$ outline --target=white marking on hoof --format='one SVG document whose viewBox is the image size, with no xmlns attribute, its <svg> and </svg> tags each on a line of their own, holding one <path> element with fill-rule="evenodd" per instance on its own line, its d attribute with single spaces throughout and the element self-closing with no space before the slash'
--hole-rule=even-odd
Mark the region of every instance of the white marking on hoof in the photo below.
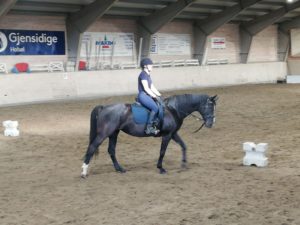
<svg viewBox="0 0 300 225">
<path fill-rule="evenodd" d="M 81 177 L 85 178 L 86 176 L 87 178 L 88 166 L 90 165 L 83 163 L 82 168 Z"/>
</svg>

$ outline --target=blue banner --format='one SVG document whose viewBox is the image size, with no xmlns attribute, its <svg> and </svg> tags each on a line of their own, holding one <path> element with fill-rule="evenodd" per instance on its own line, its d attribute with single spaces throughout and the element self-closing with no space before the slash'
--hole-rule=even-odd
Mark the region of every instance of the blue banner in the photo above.
<svg viewBox="0 0 300 225">
<path fill-rule="evenodd" d="M 0 55 L 65 55 L 65 35 L 63 31 L 46 31 L 24 30 L 12 30 L 0 29 Z"/>
</svg>

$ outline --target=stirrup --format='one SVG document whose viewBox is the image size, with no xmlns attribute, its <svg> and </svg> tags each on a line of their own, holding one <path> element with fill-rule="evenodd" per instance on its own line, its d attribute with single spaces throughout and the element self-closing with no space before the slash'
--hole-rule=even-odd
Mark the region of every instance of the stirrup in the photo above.
<svg viewBox="0 0 300 225">
<path fill-rule="evenodd" d="M 145 131 L 145 132 L 147 135 L 152 134 L 156 135 L 161 131 L 155 128 L 156 127 L 150 126 L 152 127 L 147 127 Z"/>
</svg>

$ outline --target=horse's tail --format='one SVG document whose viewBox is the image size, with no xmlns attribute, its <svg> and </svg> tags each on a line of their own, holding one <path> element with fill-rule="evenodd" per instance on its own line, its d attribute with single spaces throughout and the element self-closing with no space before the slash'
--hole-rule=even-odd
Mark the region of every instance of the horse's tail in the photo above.
<svg viewBox="0 0 300 225">
<path fill-rule="evenodd" d="M 97 122 L 98 116 L 100 112 L 103 108 L 103 106 L 99 105 L 101 106 L 97 106 L 92 110 L 90 120 L 90 131 L 89 140 L 89 144 L 91 144 L 96 137 L 97 135 Z"/>
</svg>

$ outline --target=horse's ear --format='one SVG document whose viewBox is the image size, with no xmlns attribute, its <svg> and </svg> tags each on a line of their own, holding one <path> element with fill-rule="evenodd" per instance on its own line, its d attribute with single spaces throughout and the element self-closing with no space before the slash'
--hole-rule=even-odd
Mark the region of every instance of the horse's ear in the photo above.
<svg viewBox="0 0 300 225">
<path fill-rule="evenodd" d="M 218 96 L 216 95 L 212 97 L 210 97 L 210 99 L 211 101 L 216 102 L 218 100 Z"/>
</svg>

